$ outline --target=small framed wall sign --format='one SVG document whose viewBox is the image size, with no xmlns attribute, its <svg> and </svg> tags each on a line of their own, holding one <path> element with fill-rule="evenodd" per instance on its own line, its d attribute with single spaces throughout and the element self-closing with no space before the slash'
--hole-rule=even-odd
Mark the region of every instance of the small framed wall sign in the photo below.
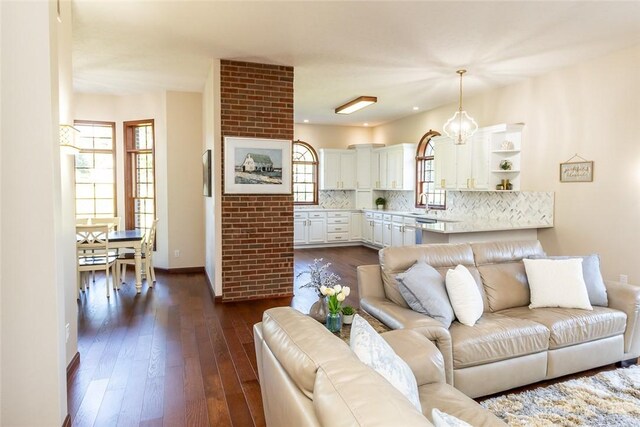
<svg viewBox="0 0 640 427">
<path fill-rule="evenodd" d="M 292 194 L 292 142 L 288 140 L 262 139 L 253 138 L 225 137 L 224 142 L 224 194 Z"/>
<path fill-rule="evenodd" d="M 593 182 L 594 161 L 574 161 L 572 162 L 560 163 L 560 182 Z"/>
</svg>

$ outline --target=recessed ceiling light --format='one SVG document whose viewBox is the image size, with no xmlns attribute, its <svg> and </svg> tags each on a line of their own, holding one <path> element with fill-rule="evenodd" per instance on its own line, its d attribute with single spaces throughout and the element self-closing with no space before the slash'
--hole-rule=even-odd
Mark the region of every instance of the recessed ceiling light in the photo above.
<svg viewBox="0 0 640 427">
<path fill-rule="evenodd" d="M 377 102 L 377 97 L 369 96 L 361 96 L 347 103 L 336 108 L 335 111 L 336 114 L 350 114 Z"/>
<path fill-rule="evenodd" d="M 363 123 L 363 126 L 367 127 L 368 125 L 369 127 L 369 123 Z"/>
<path fill-rule="evenodd" d="M 309 123 L 309 120 L 308 119 L 304 119 L 303 122 L 305 123 Z"/>
<path fill-rule="evenodd" d="M 413 108 L 414 112 L 415 111 L 419 110 L 419 107 L 415 106 Z"/>
</svg>

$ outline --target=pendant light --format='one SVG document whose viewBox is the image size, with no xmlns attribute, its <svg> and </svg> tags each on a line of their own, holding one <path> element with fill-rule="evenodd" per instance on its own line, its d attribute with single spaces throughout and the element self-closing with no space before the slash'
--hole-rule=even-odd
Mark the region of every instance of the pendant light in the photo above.
<svg viewBox="0 0 640 427">
<path fill-rule="evenodd" d="M 460 145 L 465 144 L 467 139 L 473 135 L 477 131 L 478 126 L 474 119 L 469 116 L 466 111 L 463 110 L 462 105 L 462 99 L 463 95 L 462 88 L 462 80 L 463 76 L 466 72 L 466 70 L 462 69 L 455 72 L 460 75 L 459 104 L 459 109 L 455 113 L 445 124 L 443 129 L 446 135 L 454 140 L 454 144 Z"/>
</svg>

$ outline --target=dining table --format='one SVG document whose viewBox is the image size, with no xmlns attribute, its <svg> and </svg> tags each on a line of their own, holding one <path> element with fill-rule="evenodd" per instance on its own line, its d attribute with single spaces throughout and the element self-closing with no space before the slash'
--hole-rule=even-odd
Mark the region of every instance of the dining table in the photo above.
<svg viewBox="0 0 640 427">
<path fill-rule="evenodd" d="M 132 230 L 113 230 L 108 233 L 109 249 L 134 249 L 135 273 L 135 285 L 137 294 L 141 293 L 142 285 L 142 243 L 144 239 L 145 231 L 138 229 Z M 149 287 L 153 287 L 153 283 L 149 281 Z"/>
</svg>

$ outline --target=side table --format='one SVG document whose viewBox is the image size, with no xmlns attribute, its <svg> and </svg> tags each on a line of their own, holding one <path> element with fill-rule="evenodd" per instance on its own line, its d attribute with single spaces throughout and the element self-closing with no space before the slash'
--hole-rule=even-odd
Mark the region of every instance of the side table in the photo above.
<svg viewBox="0 0 640 427">
<path fill-rule="evenodd" d="M 376 332 L 381 333 L 386 332 L 392 330 L 377 319 L 358 307 L 355 312 L 366 320 L 373 328 Z M 341 331 L 333 334 L 337 336 L 348 344 L 350 343 L 350 339 L 351 325 L 344 325 L 343 323 Z"/>
</svg>

